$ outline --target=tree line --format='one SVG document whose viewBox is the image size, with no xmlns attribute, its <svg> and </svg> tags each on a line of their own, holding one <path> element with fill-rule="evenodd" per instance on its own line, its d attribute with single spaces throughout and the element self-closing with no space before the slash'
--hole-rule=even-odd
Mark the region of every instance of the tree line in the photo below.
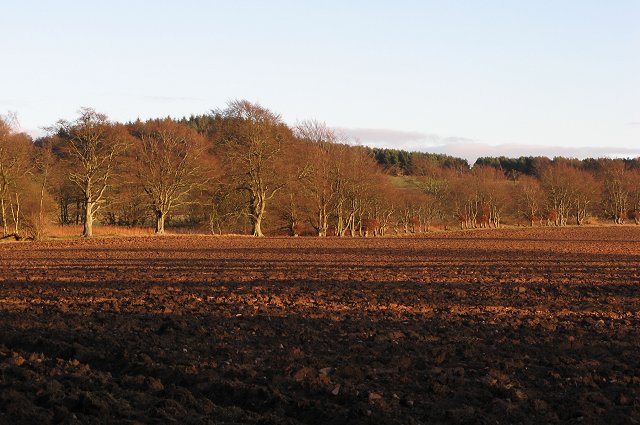
<svg viewBox="0 0 640 425">
<path fill-rule="evenodd" d="M 480 158 L 471 168 L 464 159 L 443 155 L 359 146 L 321 122 L 310 120 L 287 126 L 279 115 L 261 105 L 238 99 L 210 113 L 178 119 L 169 118 L 119 123 L 92 109 L 83 107 L 73 121 L 61 120 L 47 128 L 48 135 L 35 140 L 17 130 L 9 117 L 0 118 L 0 216 L 3 236 L 42 238 L 51 224 L 83 226 L 82 236 L 92 237 L 94 223 L 122 226 L 153 226 L 159 235 L 169 226 L 216 233 L 313 235 L 318 236 L 367 236 L 426 232 L 435 226 L 468 228 L 491 227 L 513 224 L 565 226 L 569 224 L 582 225 L 595 218 L 621 224 L 628 220 L 640 224 L 640 162 L 636 159 L 578 159 L 534 157 L 508 158 Z"/>
</svg>

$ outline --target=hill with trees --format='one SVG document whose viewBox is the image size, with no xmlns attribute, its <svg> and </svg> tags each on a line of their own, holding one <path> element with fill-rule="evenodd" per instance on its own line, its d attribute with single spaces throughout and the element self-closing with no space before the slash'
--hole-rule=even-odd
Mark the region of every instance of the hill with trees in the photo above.
<svg viewBox="0 0 640 425">
<path fill-rule="evenodd" d="M 446 155 L 359 146 L 319 121 L 308 120 L 291 127 L 276 113 L 260 105 L 237 99 L 210 113 L 177 119 L 168 118 L 119 123 L 89 108 L 81 109 L 73 121 L 61 120 L 49 128 L 49 135 L 35 140 L 15 130 L 8 118 L 0 119 L 0 221 L 4 237 L 43 237 L 51 225 L 82 225 L 84 237 L 92 237 L 93 225 L 150 226 L 160 235 L 168 228 L 221 233 L 264 235 L 366 236 L 425 232 L 436 226 L 470 228 L 508 225 L 582 225 L 592 220 L 605 220 L 620 224 L 630 221 L 640 224 L 640 159 L 584 159 L 533 157 L 480 157 L 471 168 L 466 160 Z"/>
</svg>

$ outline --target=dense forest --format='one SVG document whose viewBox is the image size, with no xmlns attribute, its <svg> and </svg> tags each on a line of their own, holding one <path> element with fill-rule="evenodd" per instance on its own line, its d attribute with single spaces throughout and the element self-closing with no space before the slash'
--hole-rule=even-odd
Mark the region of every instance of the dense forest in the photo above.
<svg viewBox="0 0 640 425">
<path fill-rule="evenodd" d="M 113 122 L 93 109 L 83 108 L 73 121 L 61 120 L 47 129 L 48 135 L 35 140 L 17 131 L 9 118 L 0 118 L 0 218 L 4 237 L 41 239 L 53 225 L 83 225 L 83 236 L 92 237 L 94 224 L 124 226 L 153 226 L 159 235 L 167 228 L 204 232 L 262 235 L 368 236 L 425 232 L 436 226 L 469 228 L 514 225 L 578 225 L 603 220 L 621 224 L 628 220 L 640 224 L 640 159 L 579 159 L 535 157 L 505 158 L 480 157 L 471 168 L 466 160 L 445 155 L 358 146 L 322 123 L 308 120 L 289 127 L 277 114 L 257 104 L 237 100 L 207 114 L 176 119 L 169 118 L 123 123 Z"/>
</svg>

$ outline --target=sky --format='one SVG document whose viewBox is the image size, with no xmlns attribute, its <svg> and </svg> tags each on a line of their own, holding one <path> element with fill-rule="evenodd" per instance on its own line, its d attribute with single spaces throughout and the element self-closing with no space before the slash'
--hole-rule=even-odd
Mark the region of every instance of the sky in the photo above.
<svg viewBox="0 0 640 425">
<path fill-rule="evenodd" d="M 477 156 L 561 155 L 575 157 L 640 156 L 640 0 L 418 1 L 223 1 L 68 1 L 0 0 L 0 113 L 16 112 L 22 129 L 36 137 L 59 119 L 74 119 L 80 107 L 92 107 L 118 121 L 208 113 L 234 99 L 246 99 L 270 108 L 291 124 L 304 119 L 318 119 L 365 145 L 453 154 L 474 161 Z"/>
</svg>

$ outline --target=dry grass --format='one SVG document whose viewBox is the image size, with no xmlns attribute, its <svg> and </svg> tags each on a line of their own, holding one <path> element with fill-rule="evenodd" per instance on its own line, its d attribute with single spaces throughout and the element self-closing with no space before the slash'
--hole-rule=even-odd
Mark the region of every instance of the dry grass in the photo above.
<svg viewBox="0 0 640 425">
<path fill-rule="evenodd" d="M 114 226 L 94 226 L 93 231 L 95 236 L 149 236 L 154 234 L 154 229 L 147 227 L 136 227 Z M 46 237 L 55 238 L 70 238 L 82 236 L 83 229 L 83 225 L 57 225 L 55 226 L 49 226 L 46 230 Z"/>
</svg>

